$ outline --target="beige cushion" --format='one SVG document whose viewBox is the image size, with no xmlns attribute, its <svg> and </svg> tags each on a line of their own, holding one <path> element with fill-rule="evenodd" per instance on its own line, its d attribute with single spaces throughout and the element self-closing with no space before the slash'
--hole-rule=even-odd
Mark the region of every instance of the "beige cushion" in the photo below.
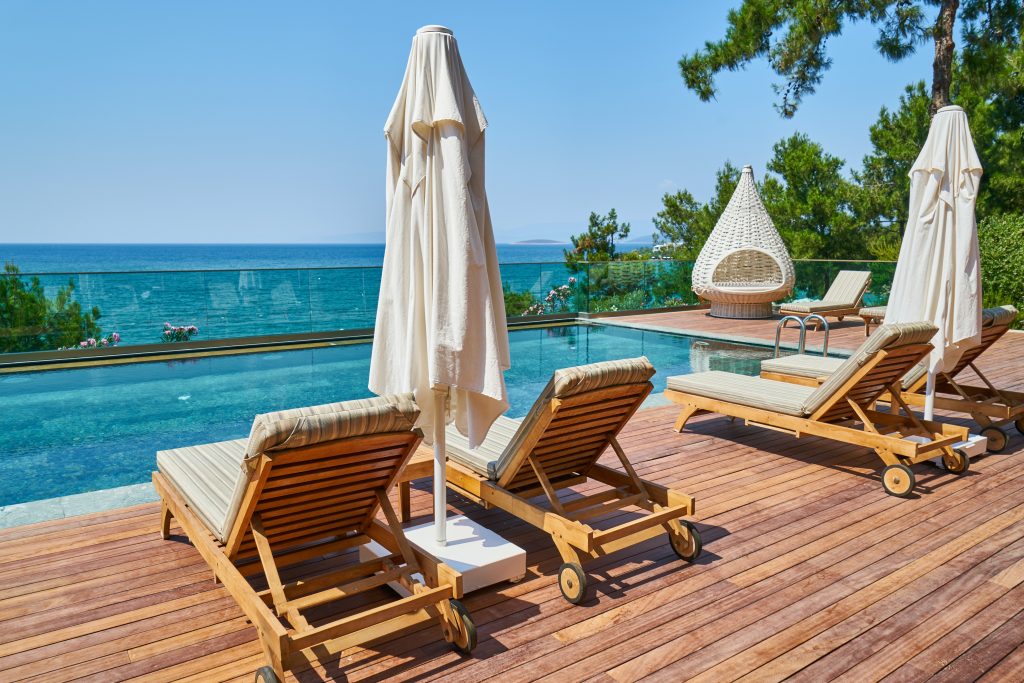
<svg viewBox="0 0 1024 683">
<path fill-rule="evenodd" d="M 858 310 L 858 315 L 862 317 L 881 320 L 886 316 L 887 306 L 874 306 L 872 307 L 864 307 Z"/>
<path fill-rule="evenodd" d="M 812 414 L 819 408 L 871 358 L 881 349 L 896 348 L 907 345 L 928 343 L 938 330 L 933 324 L 925 322 L 891 323 L 879 326 L 843 364 L 832 373 L 826 381 L 822 383 L 809 398 L 804 407 L 807 414 Z"/>
<path fill-rule="evenodd" d="M 787 375 L 812 378 L 816 378 L 829 375 L 838 369 L 846 360 L 842 358 L 826 357 L 807 354 L 797 354 L 783 357 L 769 359 L 761 361 L 761 371 L 766 372 L 774 372 Z"/>
<path fill-rule="evenodd" d="M 257 415 L 251 428 L 246 456 L 250 459 L 275 450 L 290 449 L 323 442 L 369 434 L 410 430 L 419 416 L 419 410 L 414 401 L 412 393 L 369 398 L 273 412 Z"/>
<path fill-rule="evenodd" d="M 850 308 L 850 304 L 820 301 L 813 301 L 811 302 L 799 302 L 785 303 L 781 305 L 780 311 L 785 312 L 805 313 L 805 314 L 829 312 L 830 311 Z"/>
<path fill-rule="evenodd" d="M 498 479 L 512 455 L 512 451 L 507 448 L 522 424 L 522 420 L 499 416 L 478 448 L 470 450 L 468 439 L 456 430 L 454 425 L 449 425 L 446 431 L 446 450 L 449 458 L 492 480 Z"/>
<path fill-rule="evenodd" d="M 781 306 L 781 310 L 808 313 L 812 313 L 845 308 L 853 308 L 858 306 L 870 283 L 871 275 L 869 271 L 844 271 L 839 272 L 823 298 L 819 301 L 796 303 L 786 303 Z"/>
<path fill-rule="evenodd" d="M 521 444 L 534 428 L 550 400 L 554 398 L 564 398 L 584 392 L 628 384 L 641 384 L 649 381 L 656 371 L 645 356 L 629 359 L 607 361 L 557 370 L 524 418 L 517 420 L 501 417 L 496 422 L 479 448 L 469 449 L 467 440 L 451 425 L 446 429 L 448 454 L 454 460 L 493 480 L 500 479 Z"/>
<path fill-rule="evenodd" d="M 248 439 L 201 445 L 157 452 L 158 469 L 173 483 L 189 505 L 219 539 L 225 542 L 239 510 L 248 482 L 254 471 L 255 458 L 260 455 L 344 438 L 412 429 L 420 413 L 411 393 L 349 401 L 267 413 L 256 416 Z"/>
<path fill-rule="evenodd" d="M 1018 311 L 1012 304 L 999 307 L 991 308 L 987 308 L 982 311 L 982 319 L 984 327 L 995 326 L 1008 326 L 1012 324 L 1018 315 Z"/>
<path fill-rule="evenodd" d="M 938 329 L 928 323 L 883 324 L 817 388 L 718 371 L 706 372 L 670 377 L 667 382 L 668 388 L 683 392 L 796 416 L 811 415 L 819 408 L 880 349 L 928 342 Z"/>
<path fill-rule="evenodd" d="M 797 416 L 804 416 L 803 406 L 809 396 L 814 392 L 814 388 L 790 383 L 765 379 L 721 371 L 709 371 L 669 377 L 667 381 L 668 389 L 738 404 L 750 407 Z"/>
<path fill-rule="evenodd" d="M 223 541 L 230 530 L 229 515 L 232 523 L 248 482 L 248 477 L 243 464 L 247 440 L 240 439 L 157 452 L 157 467 L 176 488 L 192 509 L 215 535 Z"/>
</svg>

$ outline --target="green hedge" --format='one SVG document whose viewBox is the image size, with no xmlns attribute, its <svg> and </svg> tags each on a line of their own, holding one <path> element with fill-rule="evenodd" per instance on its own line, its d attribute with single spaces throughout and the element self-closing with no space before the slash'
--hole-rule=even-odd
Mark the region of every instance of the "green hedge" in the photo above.
<svg viewBox="0 0 1024 683">
<path fill-rule="evenodd" d="M 1024 214 L 1005 214 L 986 218 L 979 225 L 979 241 L 981 260 L 984 303 L 986 307 L 1011 304 L 1024 312 Z M 1024 330 L 1024 319 L 1018 318 L 1015 327 Z"/>
</svg>

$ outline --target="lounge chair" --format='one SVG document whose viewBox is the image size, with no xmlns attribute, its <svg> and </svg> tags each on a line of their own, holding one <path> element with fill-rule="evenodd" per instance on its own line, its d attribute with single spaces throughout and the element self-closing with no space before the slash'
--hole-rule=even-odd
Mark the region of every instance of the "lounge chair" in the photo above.
<svg viewBox="0 0 1024 683">
<path fill-rule="evenodd" d="M 1018 431 L 1024 434 L 1024 393 L 999 389 L 975 366 L 975 361 L 1011 328 L 1018 312 L 1012 305 L 982 310 L 982 336 L 980 344 L 968 350 L 950 371 L 938 374 L 936 385 L 935 408 L 968 414 L 982 427 L 980 434 L 988 438 L 988 451 L 995 453 L 1005 450 L 1009 437 L 1001 427 L 1014 422 Z M 761 377 L 815 386 L 825 380 L 843 362 L 839 359 L 802 354 L 761 361 Z M 902 400 L 910 406 L 924 406 L 926 373 L 924 365 L 917 365 L 901 380 Z M 954 379 L 969 366 L 981 380 L 984 387 L 962 385 Z"/>
<path fill-rule="evenodd" d="M 865 337 L 870 335 L 872 325 L 877 326 L 883 322 L 886 314 L 887 306 L 872 306 L 860 308 L 857 313 L 864 323 Z"/>
<path fill-rule="evenodd" d="M 893 386 L 933 348 L 929 342 L 937 329 L 929 323 L 884 324 L 820 386 L 814 387 L 718 371 L 669 377 L 665 396 L 684 407 L 674 427 L 681 432 L 690 418 L 701 413 L 718 413 L 800 437 L 810 435 L 873 448 L 885 464 L 881 474 L 883 488 L 888 494 L 905 497 L 911 494 L 916 481 L 910 465 L 942 455 L 946 468 L 960 475 L 970 466 L 966 452 L 952 449 L 952 444 L 967 439 L 967 428 L 918 419 L 903 403 L 897 391 L 897 400 L 906 411 L 906 416 L 874 411 L 874 402 Z"/>
<path fill-rule="evenodd" d="M 861 307 L 862 300 L 870 285 L 872 274 L 868 271 L 844 271 L 839 272 L 823 298 L 817 301 L 784 303 L 780 306 L 779 313 L 784 316 L 789 315 L 805 316 L 815 314 L 824 317 L 835 317 L 841 322 L 845 316 L 856 314 Z M 815 321 L 815 330 L 820 324 Z"/>
<path fill-rule="evenodd" d="M 645 357 L 592 364 L 557 371 L 522 421 L 501 417 L 492 427 L 483 445 L 470 450 L 466 438 L 449 428 L 447 441 L 449 486 L 487 507 L 496 506 L 549 533 L 563 560 L 557 579 L 564 598 L 575 605 L 586 598 L 587 578 L 582 567 L 583 558 L 598 557 L 641 542 L 667 531 L 672 549 L 682 559 L 693 562 L 701 552 L 701 540 L 696 527 L 680 518 L 694 513 L 694 498 L 639 478 L 616 437 L 653 388 L 650 379 L 655 370 Z M 619 512 L 631 506 L 647 511 L 611 528 L 595 529 L 584 520 Z M 590 478 L 611 488 L 573 499 L 560 499 L 558 492 L 586 482 Z M 620 460 L 621 471 L 596 462 L 609 446 Z M 529 499 L 543 494 L 548 505 L 536 504 Z"/>
<path fill-rule="evenodd" d="M 169 538 L 171 518 L 175 519 L 257 630 L 268 665 L 257 672 L 257 680 L 283 680 L 284 672 L 312 659 L 309 648 L 332 653 L 385 636 L 434 616 L 439 617 L 445 639 L 466 653 L 475 645 L 475 629 L 464 607 L 455 599 L 461 596 L 461 574 L 408 545 L 388 497 L 388 491 L 423 437 L 413 425 L 420 412 L 409 395 L 398 395 L 257 415 L 249 438 L 158 452 L 153 481 L 162 502 L 161 537 Z M 409 595 L 329 619 L 323 624 L 305 610 L 390 584 L 401 587 Z M 347 562 L 336 554 L 375 541 L 392 554 L 369 562 Z M 317 574 L 302 573 L 301 563 L 326 557 Z M 263 576 L 266 588 L 255 587 L 248 578 Z M 286 582 L 280 571 L 293 566 Z M 386 524 L 376 519 L 378 510 L 384 513 Z"/>
</svg>

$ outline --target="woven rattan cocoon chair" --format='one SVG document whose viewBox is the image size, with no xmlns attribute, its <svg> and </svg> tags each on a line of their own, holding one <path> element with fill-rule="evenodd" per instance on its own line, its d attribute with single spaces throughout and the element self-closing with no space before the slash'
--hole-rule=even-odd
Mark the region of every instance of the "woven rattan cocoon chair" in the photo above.
<svg viewBox="0 0 1024 683">
<path fill-rule="evenodd" d="M 772 317 L 772 302 L 785 298 L 792 292 L 795 279 L 794 266 L 784 243 L 760 199 L 754 182 L 752 168 L 748 165 L 743 168 L 739 182 L 728 204 L 697 258 L 692 275 L 692 288 L 699 298 L 712 304 L 709 313 L 713 317 L 752 319 Z"/>
</svg>

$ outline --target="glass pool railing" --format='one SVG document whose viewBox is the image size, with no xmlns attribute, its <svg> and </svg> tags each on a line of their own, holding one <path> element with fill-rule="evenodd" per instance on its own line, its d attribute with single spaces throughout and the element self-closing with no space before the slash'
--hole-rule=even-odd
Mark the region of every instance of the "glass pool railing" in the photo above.
<svg viewBox="0 0 1024 683">
<path fill-rule="evenodd" d="M 190 337 L 192 342 L 347 333 L 373 329 L 381 277 L 379 267 L 343 267 L 339 268 L 75 273 L 0 274 L 0 291 L 11 297 L 13 277 L 20 278 L 22 290 L 31 290 L 36 282 L 51 305 L 71 283 L 71 299 L 87 311 L 98 307 L 101 338 L 117 333 L 120 347 L 159 344 L 174 336 L 165 334 L 166 326 L 197 329 Z M 691 289 L 692 261 L 648 260 L 581 264 L 571 269 L 561 262 L 502 264 L 501 271 L 508 317 L 637 311 L 697 305 L 697 300 Z M 840 261 L 797 261 L 795 298 L 820 298 L 840 269 L 871 270 L 874 278 L 865 305 L 885 304 L 896 264 L 892 262 Z M 11 353 L 56 351 L 57 329 L 42 329 L 32 316 L 21 316 L 0 325 L 0 358 Z M 68 338 L 60 342 L 63 347 L 75 346 L 86 340 Z M 60 321 L 60 315 L 45 318 Z"/>
</svg>

